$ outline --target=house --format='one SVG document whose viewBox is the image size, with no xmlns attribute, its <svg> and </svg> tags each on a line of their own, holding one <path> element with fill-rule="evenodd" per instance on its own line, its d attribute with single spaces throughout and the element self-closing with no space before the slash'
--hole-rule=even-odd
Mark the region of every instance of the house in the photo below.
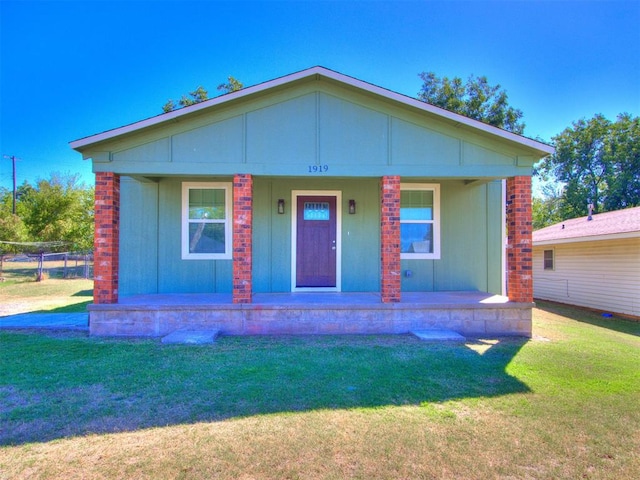
<svg viewBox="0 0 640 480">
<path fill-rule="evenodd" d="M 229 334 L 274 333 L 390 333 L 422 328 L 448 328 L 464 333 L 530 335 L 532 299 L 531 258 L 531 176 L 533 164 L 553 151 L 552 147 L 318 66 L 174 111 L 71 142 L 71 146 L 91 162 L 96 176 L 95 303 L 89 307 L 91 333 L 115 335 L 162 335 L 175 329 L 212 327 Z M 509 297 L 504 296 L 505 255 L 509 257 Z M 504 251 L 505 219 L 509 222 L 509 252 Z"/>
<path fill-rule="evenodd" d="M 533 232 L 534 269 L 534 297 L 588 308 L 640 318 L 640 206 L 567 220 Z"/>
</svg>

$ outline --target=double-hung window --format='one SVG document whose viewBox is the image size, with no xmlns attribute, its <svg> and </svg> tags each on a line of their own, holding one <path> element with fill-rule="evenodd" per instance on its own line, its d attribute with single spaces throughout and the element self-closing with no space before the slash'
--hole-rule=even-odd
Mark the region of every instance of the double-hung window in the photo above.
<svg viewBox="0 0 640 480">
<path fill-rule="evenodd" d="M 440 259 L 440 189 L 438 184 L 408 184 L 402 183 L 401 188 L 400 217 L 401 249 L 401 259 Z"/>
<path fill-rule="evenodd" d="M 182 259 L 232 259 L 232 235 L 231 222 L 232 216 L 231 183 L 200 183 L 184 182 L 182 186 Z"/>
<path fill-rule="evenodd" d="M 544 270 L 553 270 L 555 269 L 554 260 L 554 250 L 550 249 L 551 250 L 544 250 L 543 255 L 543 262 Z"/>
</svg>

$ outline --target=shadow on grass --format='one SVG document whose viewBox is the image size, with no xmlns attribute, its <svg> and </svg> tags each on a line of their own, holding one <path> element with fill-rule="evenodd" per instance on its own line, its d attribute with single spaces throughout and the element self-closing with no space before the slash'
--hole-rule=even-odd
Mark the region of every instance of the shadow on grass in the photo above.
<svg viewBox="0 0 640 480">
<path fill-rule="evenodd" d="M 85 290 L 81 290 L 77 292 L 72 295 L 74 297 L 78 296 L 87 297 L 93 297 L 93 293 L 94 293 L 92 289 L 87 289 Z M 92 302 L 87 302 L 90 303 Z"/>
<path fill-rule="evenodd" d="M 89 300 L 77 303 L 63 306 L 51 309 L 33 311 L 28 313 L 87 313 L 87 306 L 93 303 L 93 300 Z"/>
<path fill-rule="evenodd" d="M 210 346 L 166 346 L 154 340 L 120 340 L 98 339 L 77 334 L 0 333 L 0 419 L 0 445 L 47 441 L 75 435 L 129 431 L 150 427 L 226 419 L 271 413 L 413 405 L 459 399 L 497 396 L 530 391 L 525 384 L 506 373 L 505 368 L 528 340 L 512 338 L 492 342 L 476 341 L 464 344 L 424 343 L 410 336 L 223 337 Z"/>
<path fill-rule="evenodd" d="M 640 336 L 640 321 L 636 321 L 616 316 L 608 317 L 604 317 L 602 312 L 598 312 L 584 308 L 546 301 L 536 300 L 536 307 L 541 310 L 568 318 L 575 321 L 612 330 L 619 332 L 636 336 Z"/>
</svg>

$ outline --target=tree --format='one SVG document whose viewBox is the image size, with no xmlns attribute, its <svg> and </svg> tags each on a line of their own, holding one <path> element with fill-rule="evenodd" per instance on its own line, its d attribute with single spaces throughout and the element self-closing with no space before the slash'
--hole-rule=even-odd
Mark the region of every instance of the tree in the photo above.
<svg viewBox="0 0 640 480">
<path fill-rule="evenodd" d="M 18 211 L 27 233 L 27 241 L 34 242 L 40 242 L 61 241 L 66 242 L 66 249 L 87 251 L 92 249 L 93 241 L 93 207 L 94 189 L 78 185 L 78 175 L 62 175 L 54 172 L 49 180 L 39 179 L 35 187 L 23 189 L 24 193 L 20 196 Z"/>
<path fill-rule="evenodd" d="M 217 89 L 226 93 L 231 93 L 239 90 L 244 87 L 242 83 L 230 75 L 228 78 L 228 83 L 223 83 L 218 85 Z"/>
<path fill-rule="evenodd" d="M 3 188 L 0 191 L 0 241 L 7 242 L 25 242 L 28 238 L 28 233 L 23 221 L 19 216 L 12 213 L 13 205 L 13 192 Z M 17 247 L 9 244 L 0 244 L 0 254 L 7 253 L 14 253 L 20 250 Z"/>
<path fill-rule="evenodd" d="M 197 89 L 182 96 L 177 105 L 172 99 L 169 99 L 162 108 L 163 112 L 166 113 L 176 110 L 177 108 L 181 108 L 203 102 L 209 99 L 207 90 L 200 86 Z M 220 91 L 224 93 L 230 93 L 239 90 L 243 88 L 243 84 L 232 76 L 228 76 L 228 83 L 222 83 L 216 88 Z"/>
<path fill-rule="evenodd" d="M 625 113 L 618 116 L 617 121 L 611 125 L 605 153 L 607 159 L 612 165 L 611 172 L 608 182 L 608 191 L 604 201 L 604 209 L 608 211 L 640 205 L 640 117 L 631 118 L 631 115 Z"/>
<path fill-rule="evenodd" d="M 181 107 L 180 108 L 188 106 L 208 100 L 208 92 L 202 86 L 198 86 L 196 90 L 188 93 L 188 95 L 183 95 L 177 104 Z M 164 113 L 170 112 L 178 108 L 173 100 L 169 99 L 163 107 Z"/>
<path fill-rule="evenodd" d="M 522 111 L 509 106 L 507 93 L 499 85 L 491 86 L 485 76 L 478 77 L 470 76 L 465 85 L 459 76 L 452 79 L 446 77 L 440 78 L 432 72 L 423 72 L 418 75 L 424 81 L 417 97 L 422 101 L 466 116 L 517 134 L 523 134 L 525 125 L 521 120 L 523 116 Z"/>
<path fill-rule="evenodd" d="M 536 230 L 555 224 L 566 218 L 563 215 L 562 190 L 557 189 L 555 185 L 547 184 L 542 188 L 543 198 L 533 197 L 532 202 L 532 228 Z"/>
<path fill-rule="evenodd" d="M 536 168 L 535 174 L 545 181 L 554 181 L 563 184 L 560 208 L 562 219 L 579 217 L 588 214 L 588 204 L 593 203 L 595 212 L 609 211 L 640 205 L 640 117 L 633 118 L 628 114 L 620 114 L 615 122 L 608 121 L 601 113 L 588 120 L 582 119 L 575 122 L 561 133 L 552 139 L 556 149 L 555 154 L 543 160 Z"/>
</svg>

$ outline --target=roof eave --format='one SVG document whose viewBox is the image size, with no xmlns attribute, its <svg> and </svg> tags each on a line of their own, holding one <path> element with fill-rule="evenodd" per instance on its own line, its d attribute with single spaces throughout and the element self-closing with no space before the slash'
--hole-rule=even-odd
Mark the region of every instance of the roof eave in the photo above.
<svg viewBox="0 0 640 480">
<path fill-rule="evenodd" d="M 594 235 L 579 237 L 573 237 L 556 239 L 536 240 L 532 242 L 533 246 L 547 246 L 551 245 L 572 243 L 585 242 L 599 241 L 614 240 L 632 238 L 640 238 L 640 231 L 632 231 L 630 232 L 626 232 L 598 235 Z"/>
<path fill-rule="evenodd" d="M 554 153 L 554 148 L 548 145 L 441 108 L 407 96 L 322 67 L 318 66 L 274 79 L 266 82 L 207 100 L 199 103 L 94 135 L 86 137 L 70 142 L 71 148 L 80 152 L 89 146 L 140 130 L 176 120 L 184 116 L 206 109 L 258 93 L 269 89 L 314 76 L 327 78 L 415 108 L 461 125 L 499 137 L 537 151 L 541 158 Z"/>
</svg>

